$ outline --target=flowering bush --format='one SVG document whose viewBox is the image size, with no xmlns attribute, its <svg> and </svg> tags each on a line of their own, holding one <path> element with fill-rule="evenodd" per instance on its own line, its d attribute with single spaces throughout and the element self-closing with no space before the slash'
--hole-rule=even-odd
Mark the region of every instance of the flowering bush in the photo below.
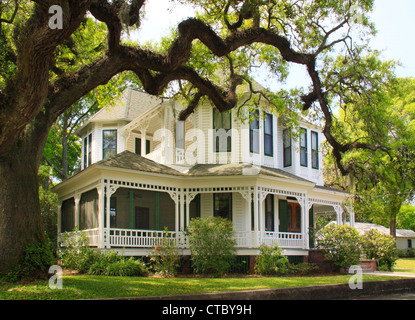
<svg viewBox="0 0 415 320">
<path fill-rule="evenodd" d="M 328 224 L 323 230 L 321 230 L 317 236 L 317 240 L 318 248 L 323 250 L 326 252 L 325 256 L 327 260 L 332 262 L 339 268 L 354 265 L 360 265 L 361 247 L 361 240 L 357 230 L 347 225 Z"/>
<path fill-rule="evenodd" d="M 396 241 L 394 237 L 380 233 L 377 229 L 372 229 L 368 232 L 362 236 L 362 242 L 363 252 L 367 259 L 372 259 L 377 260 L 381 269 L 391 270 L 393 266 L 398 258 L 398 252 L 396 246 Z"/>
</svg>

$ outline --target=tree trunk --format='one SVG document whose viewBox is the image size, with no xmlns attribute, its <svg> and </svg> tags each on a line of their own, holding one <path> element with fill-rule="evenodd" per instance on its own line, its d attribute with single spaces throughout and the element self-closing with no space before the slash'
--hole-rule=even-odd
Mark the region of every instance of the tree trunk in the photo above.
<svg viewBox="0 0 415 320">
<path fill-rule="evenodd" d="M 63 120 L 62 135 L 61 139 L 62 147 L 62 173 L 61 177 L 62 181 L 66 180 L 68 176 L 68 138 L 69 140 L 68 131 L 68 118 L 65 114 L 65 116 Z"/>
<path fill-rule="evenodd" d="M 7 161 L 0 161 L 0 183 L 2 187 L 0 189 L 0 273 L 6 273 L 19 264 L 24 256 L 24 251 L 27 244 L 41 241 L 44 236 L 44 233 L 40 211 L 38 187 L 37 170 L 32 162 L 30 155 L 17 154 L 11 154 Z"/>
<path fill-rule="evenodd" d="M 390 224 L 390 235 L 394 237 L 395 239 L 396 237 L 396 217 L 395 217 L 391 219 Z"/>
<path fill-rule="evenodd" d="M 46 236 L 41 215 L 39 197 L 38 171 L 40 162 L 47 136 L 51 126 L 40 122 L 33 121 L 30 125 L 26 126 L 25 135 L 17 139 L 11 150 L 5 155 L 0 155 L 0 274 L 10 272 L 15 267 L 19 265 L 24 257 L 25 249 L 29 243 L 34 244 L 41 242 Z"/>
</svg>

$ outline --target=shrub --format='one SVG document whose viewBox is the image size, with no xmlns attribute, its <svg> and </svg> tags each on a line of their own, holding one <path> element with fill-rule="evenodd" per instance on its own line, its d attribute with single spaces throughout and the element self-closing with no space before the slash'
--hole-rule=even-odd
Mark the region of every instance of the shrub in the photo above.
<svg viewBox="0 0 415 320">
<path fill-rule="evenodd" d="M 94 249 L 88 247 L 89 240 L 85 233 L 76 229 L 72 232 L 63 234 L 59 240 L 59 247 L 58 256 L 60 260 L 62 267 L 70 269 L 81 270 L 85 270 L 85 263 L 90 260 L 94 258 Z"/>
<path fill-rule="evenodd" d="M 325 252 L 325 258 L 329 261 L 333 262 L 335 266 L 339 268 L 354 265 L 359 265 L 360 263 L 361 250 L 360 237 L 357 230 L 347 225 L 328 224 L 324 229 L 319 232 L 317 242 L 319 249 L 323 249 Z"/>
<path fill-rule="evenodd" d="M 287 273 L 292 274 L 296 274 L 302 276 L 308 275 L 312 273 L 319 268 L 318 267 L 318 266 L 314 264 L 308 263 L 301 263 L 296 265 L 292 264 L 289 264 Z"/>
<path fill-rule="evenodd" d="M 189 241 L 189 245 L 191 252 L 191 260 L 196 273 L 220 275 L 228 271 L 230 263 L 236 252 L 235 248 L 236 242 L 233 236 L 233 227 L 232 222 L 227 219 L 216 217 L 210 217 L 205 219 L 200 218 L 192 219 L 187 230 L 187 234 Z"/>
<path fill-rule="evenodd" d="M 85 273 L 93 275 L 131 276 L 141 276 L 147 274 L 148 271 L 142 261 L 120 256 L 114 251 L 100 251 L 96 249 L 88 247 L 88 239 L 84 232 L 75 230 L 74 232 L 64 234 L 60 240 L 60 250 L 59 255 L 62 267 L 76 270 L 81 273 Z"/>
<path fill-rule="evenodd" d="M 156 273 L 164 277 L 169 277 L 177 275 L 177 269 L 179 266 L 179 256 L 178 251 L 175 245 L 174 239 L 169 238 L 167 229 L 165 229 L 163 234 L 163 238 L 160 245 L 157 245 L 152 252 L 151 262 L 155 263 L 153 267 Z"/>
<path fill-rule="evenodd" d="M 288 258 L 285 256 L 283 256 L 283 250 L 276 244 L 271 245 L 261 244 L 259 248 L 260 252 L 256 259 L 255 268 L 255 272 L 262 275 L 277 274 L 283 274 L 287 272 L 288 264 Z"/>
<path fill-rule="evenodd" d="M 367 259 L 371 259 L 378 260 L 379 266 L 382 270 L 391 270 L 393 266 L 398 258 L 398 252 L 396 248 L 396 241 L 393 236 L 385 235 L 375 229 L 372 229 L 366 233 L 362 237 L 362 242 L 363 252 Z"/>
<path fill-rule="evenodd" d="M 136 260 L 132 258 L 124 258 L 112 263 L 108 264 L 105 270 L 104 275 L 109 276 L 143 276 L 147 275 L 148 271 L 144 263 L 140 259 Z"/>
</svg>

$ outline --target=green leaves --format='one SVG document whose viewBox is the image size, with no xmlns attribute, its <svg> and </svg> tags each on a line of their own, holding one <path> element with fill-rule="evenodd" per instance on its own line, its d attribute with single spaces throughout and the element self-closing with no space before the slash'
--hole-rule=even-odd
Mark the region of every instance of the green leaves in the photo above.
<svg viewBox="0 0 415 320">
<path fill-rule="evenodd" d="M 233 226 L 231 221 L 220 217 L 210 217 L 205 219 L 200 218 L 192 219 L 188 227 L 187 232 L 191 254 L 191 258 L 196 272 L 204 274 L 213 274 L 220 275 L 228 271 L 230 259 L 234 256 L 236 251 L 235 248 L 236 242 L 233 238 Z"/>
</svg>

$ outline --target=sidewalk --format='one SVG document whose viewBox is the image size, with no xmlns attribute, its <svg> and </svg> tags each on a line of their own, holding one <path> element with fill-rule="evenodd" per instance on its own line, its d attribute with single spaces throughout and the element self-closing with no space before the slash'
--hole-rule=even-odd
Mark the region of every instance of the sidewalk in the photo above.
<svg viewBox="0 0 415 320">
<path fill-rule="evenodd" d="M 370 274 L 382 276 L 395 276 L 402 277 L 415 278 L 415 273 L 396 272 L 390 272 L 376 271 L 374 272 L 368 273 L 366 274 Z"/>
</svg>

